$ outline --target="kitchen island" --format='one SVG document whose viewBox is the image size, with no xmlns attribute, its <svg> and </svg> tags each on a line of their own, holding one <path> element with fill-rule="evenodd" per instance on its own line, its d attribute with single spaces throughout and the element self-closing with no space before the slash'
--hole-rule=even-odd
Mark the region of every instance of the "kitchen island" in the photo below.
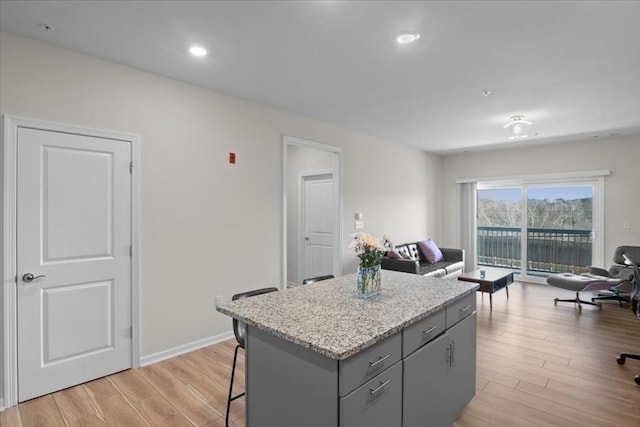
<svg viewBox="0 0 640 427">
<path fill-rule="evenodd" d="M 382 270 L 382 292 L 368 299 L 358 299 L 355 294 L 356 274 L 219 305 L 217 310 L 245 322 L 247 326 L 246 349 L 246 427 L 299 427 L 364 426 L 371 427 L 450 426 L 475 393 L 476 284 Z"/>
</svg>

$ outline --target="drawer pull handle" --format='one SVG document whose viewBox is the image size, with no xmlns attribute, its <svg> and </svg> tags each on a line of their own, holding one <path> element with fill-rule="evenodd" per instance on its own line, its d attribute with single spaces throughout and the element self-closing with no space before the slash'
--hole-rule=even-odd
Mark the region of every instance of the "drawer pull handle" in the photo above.
<svg viewBox="0 0 640 427">
<path fill-rule="evenodd" d="M 462 307 L 460 309 L 460 313 L 462 314 L 464 313 L 472 307 L 471 305 L 466 305 L 468 306 Z"/>
<path fill-rule="evenodd" d="M 429 334 L 437 328 L 437 326 L 433 326 L 429 328 L 430 329 L 424 330 L 422 331 L 424 335 L 428 335 Z"/>
<path fill-rule="evenodd" d="M 379 358 L 377 361 L 373 362 L 369 361 L 370 368 L 371 367 L 373 367 L 382 362 L 391 356 L 388 354 L 384 356 L 379 356 Z"/>
<path fill-rule="evenodd" d="M 382 389 L 391 382 L 388 380 L 384 382 L 381 381 L 379 386 L 374 389 L 371 389 L 370 387 L 370 394 L 373 395 Z"/>
</svg>

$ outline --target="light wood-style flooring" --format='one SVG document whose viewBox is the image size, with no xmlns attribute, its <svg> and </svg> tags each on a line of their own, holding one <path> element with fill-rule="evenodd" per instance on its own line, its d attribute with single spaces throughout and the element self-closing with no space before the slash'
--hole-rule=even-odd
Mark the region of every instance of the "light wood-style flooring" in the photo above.
<svg viewBox="0 0 640 427">
<path fill-rule="evenodd" d="M 636 320 L 628 306 L 621 308 L 615 303 L 606 303 L 602 310 L 585 306 L 581 315 L 568 303 L 553 304 L 553 297 L 571 297 L 571 293 L 546 286 L 516 283 L 510 286 L 510 300 L 503 290 L 495 294 L 491 311 L 487 294 L 478 294 L 477 394 L 455 424 L 454 427 L 473 426 L 559 426 L 640 427 L 640 386 L 634 385 L 633 376 L 640 372 L 640 361 L 629 360 L 621 367 L 614 360 L 620 352 L 640 353 L 640 321 Z M 1 427 L 26 426 L 223 426 L 234 344 L 231 340 L 142 368 L 129 370 L 19 404 L 0 413 Z M 244 426 L 244 398 L 232 403 L 232 426 Z M 239 392 L 244 379 L 242 361 L 236 383 Z"/>
</svg>

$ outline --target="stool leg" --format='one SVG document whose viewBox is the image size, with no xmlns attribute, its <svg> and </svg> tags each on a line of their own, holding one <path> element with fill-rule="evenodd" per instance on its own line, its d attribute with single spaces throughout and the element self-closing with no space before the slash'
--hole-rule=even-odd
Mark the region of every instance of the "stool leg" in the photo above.
<svg viewBox="0 0 640 427">
<path fill-rule="evenodd" d="M 239 397 L 243 396 L 246 393 L 242 393 L 238 396 L 232 397 L 232 392 L 234 381 L 236 365 L 238 352 L 240 345 L 236 345 L 234 353 L 234 357 L 232 367 L 231 379 L 230 382 L 228 398 L 226 413 L 225 424 L 226 427 L 229 427 L 229 422 L 230 406 L 232 401 Z"/>
</svg>

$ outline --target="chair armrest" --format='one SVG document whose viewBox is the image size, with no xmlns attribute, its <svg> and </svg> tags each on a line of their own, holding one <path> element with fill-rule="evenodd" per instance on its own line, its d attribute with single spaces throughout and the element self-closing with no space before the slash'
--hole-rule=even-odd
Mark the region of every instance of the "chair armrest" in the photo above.
<svg viewBox="0 0 640 427">
<path fill-rule="evenodd" d="M 598 267 L 590 266 L 589 269 L 589 273 L 592 274 L 605 277 L 610 277 L 609 272 L 606 270 Z"/>
<path fill-rule="evenodd" d="M 419 270 L 419 261 L 415 260 L 399 259 L 394 259 L 386 257 L 382 258 L 381 268 L 383 269 L 409 273 L 418 274 Z"/>
<path fill-rule="evenodd" d="M 457 262 L 464 261 L 464 250 L 460 249 L 444 248 L 439 248 L 442 253 L 445 261 L 453 261 Z"/>
<path fill-rule="evenodd" d="M 628 266 L 616 265 L 612 265 L 609 270 L 609 277 L 611 277 L 631 281 L 633 278 L 634 272 L 632 267 Z"/>
</svg>

